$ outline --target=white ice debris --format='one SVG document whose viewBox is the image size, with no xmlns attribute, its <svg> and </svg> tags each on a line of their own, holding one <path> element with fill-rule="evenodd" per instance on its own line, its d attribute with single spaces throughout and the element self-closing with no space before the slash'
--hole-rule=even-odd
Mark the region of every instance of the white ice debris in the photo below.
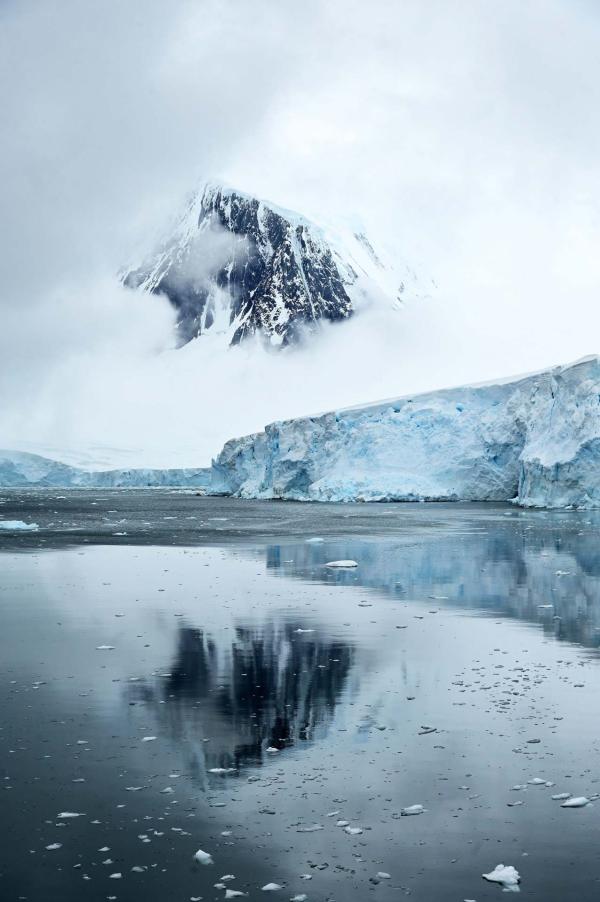
<svg viewBox="0 0 600 902">
<path fill-rule="evenodd" d="M 412 816 L 422 814 L 426 809 L 420 804 L 415 804 L 401 809 L 401 816 Z"/>
<path fill-rule="evenodd" d="M 0 529 L 22 531 L 34 531 L 39 529 L 39 525 L 36 523 L 27 523 L 21 520 L 0 520 Z"/>
<path fill-rule="evenodd" d="M 157 737 L 155 736 L 144 736 L 146 737 L 142 737 L 141 741 L 144 742 L 148 742 L 156 740 Z"/>
<path fill-rule="evenodd" d="M 46 846 L 47 851 L 48 850 L 56 850 L 61 848 L 63 844 L 59 843 L 53 843 Z"/>
<path fill-rule="evenodd" d="M 490 882 L 501 884 L 503 888 L 509 891 L 518 891 L 518 885 L 520 881 L 520 876 L 517 870 L 512 866 L 506 866 L 500 863 L 491 873 L 481 875 L 483 878 Z"/>
<path fill-rule="evenodd" d="M 225 894 L 225 899 L 227 900 L 246 895 L 246 893 L 238 890 L 230 889 L 226 889 Z"/>
<path fill-rule="evenodd" d="M 562 808 L 581 808 L 591 804 L 591 800 L 586 797 L 573 797 L 565 800 L 561 805 Z"/>
<path fill-rule="evenodd" d="M 81 813 L 74 812 L 70 812 L 62 812 L 57 815 L 57 819 L 60 820 L 80 817 L 85 815 Z"/>
<path fill-rule="evenodd" d="M 266 891 L 268 892 L 281 890 L 282 886 L 276 883 L 272 882 L 268 883 L 262 887 L 262 891 Z"/>
<path fill-rule="evenodd" d="M 347 826 L 344 828 L 346 833 L 350 835 L 358 835 L 363 833 L 363 829 L 360 827 L 357 827 Z"/>
<path fill-rule="evenodd" d="M 326 562 L 325 566 L 329 568 L 340 568 L 338 569 L 354 568 L 358 566 L 358 564 L 356 561 L 348 559 L 349 560 L 341 560 Z"/>
<path fill-rule="evenodd" d="M 215 768 L 210 768 L 208 772 L 212 774 L 219 775 L 224 775 L 233 773 L 237 772 L 235 768 L 214 767 Z"/>
<path fill-rule="evenodd" d="M 570 798 L 571 794 L 568 792 L 564 792 L 560 793 L 554 794 L 550 797 L 554 800 L 565 800 Z"/>
<path fill-rule="evenodd" d="M 96 650 L 114 650 L 115 647 L 111 645 L 104 644 L 96 647 Z"/>
<path fill-rule="evenodd" d="M 199 848 L 193 856 L 196 861 L 202 865 L 210 865 L 214 864 L 212 856 L 208 853 L 200 849 Z"/>
<path fill-rule="evenodd" d="M 516 501 L 524 506 L 564 508 L 568 506 L 594 508 L 600 505 L 600 358 L 595 357 L 514 380 L 444 390 L 270 424 L 263 432 L 228 441 L 213 464 L 212 490 L 227 492 L 238 496 L 323 501 L 445 500 Z"/>
</svg>

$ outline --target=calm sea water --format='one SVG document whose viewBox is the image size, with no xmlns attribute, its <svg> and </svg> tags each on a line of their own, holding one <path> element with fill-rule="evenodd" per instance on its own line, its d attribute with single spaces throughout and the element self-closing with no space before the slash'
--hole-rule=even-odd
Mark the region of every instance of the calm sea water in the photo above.
<svg viewBox="0 0 600 902">
<path fill-rule="evenodd" d="M 480 877 L 501 863 L 518 868 L 521 897 L 553 902 L 598 900 L 600 892 L 600 802 L 565 810 L 552 794 L 592 797 L 600 791 L 599 671 L 600 617 L 599 517 L 595 514 L 528 512 L 486 505 L 303 505 L 210 499 L 166 491 L 62 492 L 4 492 L 0 497 L 0 518 L 39 523 L 37 532 L 0 531 L 0 728 L 1 806 L 0 899 L 57 902 L 89 900 L 222 900 L 234 890 L 251 899 L 388 900 L 409 897 L 420 902 L 500 899 L 502 890 Z M 325 564 L 352 558 L 359 566 L 338 571 Z M 212 856 L 213 864 L 203 866 L 192 858 L 199 848 Z M 402 817 L 402 808 L 422 804 L 423 814 Z"/>
</svg>

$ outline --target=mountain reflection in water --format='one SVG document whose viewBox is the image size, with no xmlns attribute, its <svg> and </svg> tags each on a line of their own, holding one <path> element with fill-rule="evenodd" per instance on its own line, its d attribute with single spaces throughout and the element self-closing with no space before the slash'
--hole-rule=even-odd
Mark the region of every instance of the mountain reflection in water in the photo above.
<svg viewBox="0 0 600 902">
<path fill-rule="evenodd" d="M 270 622 L 263 627 L 236 625 L 234 641 L 225 642 L 189 625 L 180 625 L 174 662 L 168 673 L 154 675 L 154 680 L 131 683 L 127 699 L 152 708 L 162 729 L 175 740 L 188 743 L 192 750 L 190 770 L 204 782 L 206 773 L 213 768 L 236 769 L 260 765 L 268 748 L 280 750 L 296 744 L 321 738 L 325 735 L 353 663 L 355 651 L 351 644 L 321 638 L 316 631 L 303 631 L 296 622 Z"/>
</svg>

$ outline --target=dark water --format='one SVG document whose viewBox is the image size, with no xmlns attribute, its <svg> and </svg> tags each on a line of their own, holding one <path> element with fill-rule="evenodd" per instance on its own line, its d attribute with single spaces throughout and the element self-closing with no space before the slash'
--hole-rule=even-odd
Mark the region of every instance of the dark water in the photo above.
<svg viewBox="0 0 600 902">
<path fill-rule="evenodd" d="M 248 899 L 307 895 L 309 901 L 413 898 L 419 902 L 500 899 L 501 890 L 480 876 L 502 862 L 519 869 L 522 897 L 552 902 L 597 900 L 600 892 L 600 800 L 582 809 L 562 809 L 552 793 L 592 797 L 600 791 L 599 661 L 600 625 L 600 561 L 597 514 L 531 512 L 481 505 L 299 505 L 208 499 L 170 492 L 3 493 L 0 518 L 38 522 L 41 528 L 31 534 L 0 530 L 0 764 L 2 768 L 0 900 L 223 900 L 226 888 L 246 893 Z M 359 562 L 354 570 L 331 571 L 324 564 L 345 557 Z M 192 859 L 198 848 L 211 854 L 215 864 L 203 867 Z M 417 803 L 427 810 L 418 816 L 401 817 L 401 809 Z M 555 784 L 550 787 L 527 784 L 533 777 Z M 260 890 L 271 881 L 283 887 L 271 893 Z M 363 831 L 350 835 L 338 820 Z"/>
</svg>

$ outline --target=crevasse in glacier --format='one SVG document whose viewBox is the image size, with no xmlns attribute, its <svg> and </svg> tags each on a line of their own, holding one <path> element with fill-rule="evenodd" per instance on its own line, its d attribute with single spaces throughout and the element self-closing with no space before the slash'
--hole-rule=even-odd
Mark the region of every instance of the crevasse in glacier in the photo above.
<svg viewBox="0 0 600 902">
<path fill-rule="evenodd" d="M 508 381 L 445 390 L 271 424 L 263 432 L 227 442 L 212 466 L 211 490 L 245 497 L 324 501 L 395 501 L 428 500 L 508 501 L 535 507 L 600 507 L 600 358 L 590 357 L 576 363 Z"/>
</svg>

